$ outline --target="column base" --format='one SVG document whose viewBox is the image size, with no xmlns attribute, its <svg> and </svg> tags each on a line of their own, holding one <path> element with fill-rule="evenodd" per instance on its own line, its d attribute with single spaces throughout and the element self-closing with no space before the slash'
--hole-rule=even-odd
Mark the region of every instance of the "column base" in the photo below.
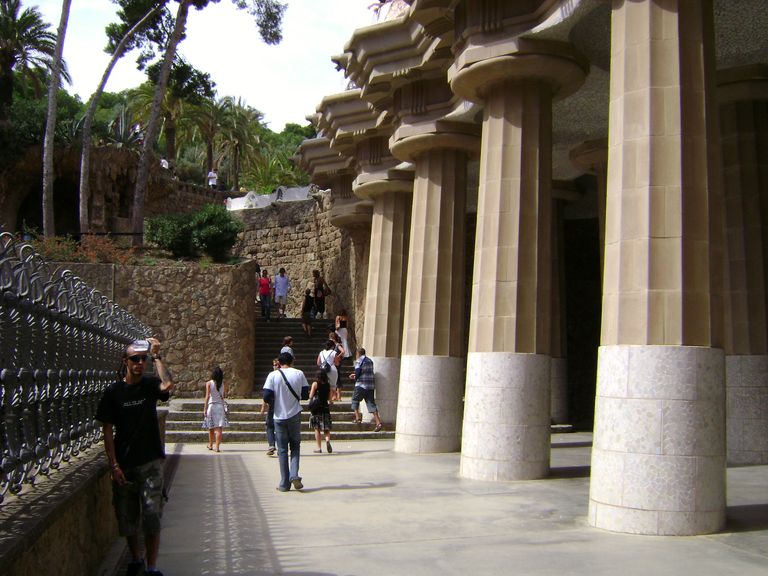
<svg viewBox="0 0 768 576">
<path fill-rule="evenodd" d="M 469 353 L 467 364 L 466 400 L 460 469 L 460 477 L 493 481 L 538 479 L 548 476 L 550 457 L 550 357 L 545 355 L 492 352 L 490 353 Z"/>
<path fill-rule="evenodd" d="M 380 417 L 384 423 L 391 426 L 396 423 L 396 419 L 401 359 L 390 357 L 371 357 L 374 363 L 375 377 L 375 398 Z M 373 421 L 373 416 L 368 410 L 366 402 L 362 402 L 360 406 L 363 420 L 369 422 Z"/>
<path fill-rule="evenodd" d="M 727 458 L 730 465 L 768 465 L 768 355 L 728 355 L 726 359 L 726 402 Z"/>
<path fill-rule="evenodd" d="M 443 356 L 403 356 L 401 360 L 395 444 L 395 451 L 407 453 L 429 453 L 458 451 L 461 443 L 461 423 L 463 406 L 462 402 L 466 359 Z"/>
<path fill-rule="evenodd" d="M 701 347 L 663 346 L 604 346 L 599 349 L 596 409 L 593 444 L 588 522 L 592 526 L 617 532 L 658 535 L 691 535 L 712 533 L 721 529 L 725 521 L 725 450 L 724 355 L 723 350 Z"/>
</svg>

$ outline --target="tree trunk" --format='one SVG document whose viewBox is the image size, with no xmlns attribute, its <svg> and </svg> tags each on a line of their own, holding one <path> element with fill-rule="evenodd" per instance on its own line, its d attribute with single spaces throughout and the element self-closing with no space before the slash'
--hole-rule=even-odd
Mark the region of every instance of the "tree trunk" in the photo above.
<svg viewBox="0 0 768 576">
<path fill-rule="evenodd" d="M 240 152 L 239 145 L 236 145 L 234 149 L 233 168 L 233 190 L 239 191 L 239 182 L 240 160 Z"/>
<path fill-rule="evenodd" d="M 54 174 L 53 158 L 54 154 L 54 141 L 57 110 L 57 97 L 60 82 L 63 50 L 71 3 L 71 0 L 63 0 L 60 22 L 57 34 L 57 42 L 49 81 L 48 94 L 48 107 L 44 142 L 43 161 L 43 233 L 45 237 L 55 236 L 53 192 Z"/>
<path fill-rule="evenodd" d="M 177 131 L 175 119 L 168 115 L 165 118 L 164 125 L 166 145 L 166 159 L 170 162 L 175 162 L 176 154 L 176 137 Z"/>
<path fill-rule="evenodd" d="M 143 25 L 161 9 L 162 5 L 151 9 L 132 27 L 126 33 L 116 48 L 105 70 L 100 83 L 92 96 L 83 124 L 79 196 L 79 223 L 81 236 L 89 232 L 89 213 L 88 203 L 90 199 L 90 190 L 89 183 L 92 125 L 98 103 L 113 69 L 117 61 L 122 57 L 126 44 Z"/>
<path fill-rule="evenodd" d="M 211 171 L 213 167 L 213 154 L 214 150 L 213 149 L 214 145 L 213 143 L 213 139 L 212 139 L 206 143 L 206 164 L 207 172 Z"/>
<path fill-rule="evenodd" d="M 134 196 L 132 220 L 133 246 L 141 246 L 143 242 L 144 212 L 145 199 L 148 186 L 150 161 L 153 157 L 153 145 L 158 132 L 161 103 L 164 97 L 172 64 L 175 58 L 177 48 L 185 29 L 190 0 L 181 0 L 177 13 L 175 26 L 167 47 L 155 92 L 149 119 L 144 134 L 144 140 L 139 162 Z"/>
<path fill-rule="evenodd" d="M 0 127 L 6 127 L 10 126 L 10 110 L 13 100 L 13 95 L 14 75 L 12 69 L 5 66 L 5 63 L 0 63 L 2 66 L 2 70 L 0 70 Z"/>
</svg>

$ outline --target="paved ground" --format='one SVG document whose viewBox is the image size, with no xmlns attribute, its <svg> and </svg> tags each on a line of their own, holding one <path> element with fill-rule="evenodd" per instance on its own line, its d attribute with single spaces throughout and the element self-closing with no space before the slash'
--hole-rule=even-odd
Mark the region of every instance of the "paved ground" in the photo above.
<svg viewBox="0 0 768 576">
<path fill-rule="evenodd" d="M 334 454 L 313 454 L 314 443 L 304 443 L 301 464 L 304 492 L 277 493 L 275 489 L 279 474 L 277 460 L 264 456 L 262 445 L 228 444 L 220 455 L 207 451 L 204 444 L 169 444 L 168 453 L 179 455 L 166 511 L 160 565 L 166 576 L 283 574 L 292 576 L 459 575 L 652 575 L 743 576 L 768 574 L 768 466 L 729 469 L 728 530 L 716 535 L 697 537 L 657 537 L 622 535 L 589 528 L 586 524 L 590 434 L 554 435 L 551 478 L 540 481 L 489 483 L 458 478 L 459 454 L 407 455 L 393 452 L 393 441 L 379 440 L 334 443 Z"/>
</svg>

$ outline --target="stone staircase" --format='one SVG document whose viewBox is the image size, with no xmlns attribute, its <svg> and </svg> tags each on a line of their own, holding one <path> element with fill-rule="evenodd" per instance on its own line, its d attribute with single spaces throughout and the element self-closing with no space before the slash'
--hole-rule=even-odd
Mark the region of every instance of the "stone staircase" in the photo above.
<svg viewBox="0 0 768 576">
<path fill-rule="evenodd" d="M 290 334 L 294 339 L 295 367 L 303 371 L 311 385 L 316 369 L 316 359 L 319 352 L 324 346 L 332 320 L 314 320 L 312 338 L 304 336 L 299 319 L 273 319 L 269 322 L 257 317 L 256 322 L 255 378 L 252 398 L 228 400 L 230 425 L 224 432 L 226 442 L 253 442 L 266 444 L 265 416 L 260 414 L 261 404 L 261 390 L 266 377 L 272 369 L 272 359 L 278 355 L 284 337 Z M 348 377 L 353 367 L 352 357 L 344 361 L 338 381 L 342 384 L 342 401 L 334 404 L 331 411 L 333 426 L 332 439 L 342 440 L 394 438 L 394 431 L 387 428 L 380 432 L 373 432 L 374 423 L 354 424 L 350 405 L 353 383 Z M 204 399 L 173 399 L 170 403 L 166 426 L 166 443 L 208 442 L 207 430 L 201 428 Z M 314 432 L 309 426 L 309 412 L 305 409 L 302 415 L 302 440 L 314 440 Z"/>
<path fill-rule="evenodd" d="M 208 442 L 208 431 L 201 428 L 203 401 L 199 399 L 173 399 L 170 404 L 166 425 L 165 441 L 169 443 L 181 443 Z M 224 442 L 250 442 L 266 444 L 265 415 L 258 414 L 261 408 L 261 399 L 229 400 L 229 427 L 224 430 Z M 373 431 L 374 423 L 354 424 L 350 403 L 351 391 L 341 401 L 332 406 L 331 414 L 333 422 L 332 440 L 349 440 L 394 438 L 394 431 L 385 426 L 384 430 L 377 433 Z M 314 432 L 309 426 L 310 413 L 305 409 L 302 413 L 302 440 L 307 441 L 314 440 Z"/>
</svg>

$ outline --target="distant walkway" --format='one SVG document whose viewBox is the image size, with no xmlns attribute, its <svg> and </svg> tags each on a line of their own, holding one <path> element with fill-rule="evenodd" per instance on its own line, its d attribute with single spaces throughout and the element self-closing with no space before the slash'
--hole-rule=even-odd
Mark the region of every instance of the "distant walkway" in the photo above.
<svg viewBox="0 0 768 576">
<path fill-rule="evenodd" d="M 713 536 L 669 538 L 615 534 L 586 526 L 590 434 L 554 435 L 552 478 L 538 481 L 490 483 L 458 478 L 459 454 L 407 455 L 393 452 L 393 441 L 334 442 L 334 454 L 312 454 L 314 443 L 302 443 L 301 471 L 306 489 L 302 492 L 277 493 L 275 489 L 279 476 L 277 460 L 264 456 L 264 445 L 225 444 L 222 454 L 211 453 L 201 444 L 168 445 L 168 453 L 179 455 L 165 516 L 160 565 L 166 576 L 222 575 L 361 576 L 501 575 L 680 576 L 753 576 L 768 574 L 768 466 L 728 470 L 729 530 Z"/>
</svg>

